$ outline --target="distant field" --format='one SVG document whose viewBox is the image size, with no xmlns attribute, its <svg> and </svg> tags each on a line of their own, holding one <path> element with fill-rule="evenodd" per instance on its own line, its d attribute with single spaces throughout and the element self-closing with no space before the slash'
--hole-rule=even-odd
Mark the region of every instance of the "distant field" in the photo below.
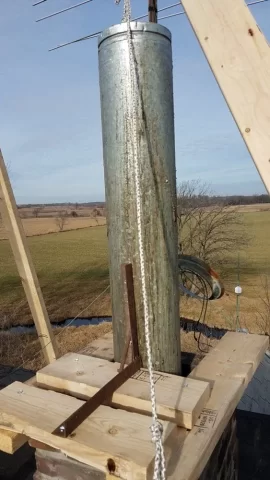
<svg viewBox="0 0 270 480">
<path fill-rule="evenodd" d="M 243 205 L 239 205 L 236 207 L 230 207 L 233 208 L 237 208 L 238 211 L 243 213 L 260 212 L 270 211 L 270 203 L 264 203 L 266 204 L 261 204 Z"/>
<path fill-rule="evenodd" d="M 56 218 L 52 217 L 46 217 L 44 218 L 30 218 L 22 219 L 22 222 L 25 233 L 28 237 L 32 236 L 43 235 L 59 232 L 59 227 L 56 222 Z M 63 231 L 75 230 L 78 229 L 97 226 L 98 225 L 106 225 L 106 218 L 104 217 L 91 218 L 87 217 L 75 217 L 77 218 L 68 217 L 63 227 Z M 0 240 L 7 239 L 7 233 L 1 222 L 0 225 Z"/>
<path fill-rule="evenodd" d="M 32 207 L 19 209 L 19 214 L 22 220 L 23 226 L 26 236 L 32 236 L 41 235 L 59 232 L 60 228 L 58 220 L 59 216 L 65 216 L 62 230 L 66 231 L 106 224 L 106 220 L 103 208 L 98 208 L 79 206 L 74 205 L 66 208 L 54 206 L 48 206 L 41 208 L 36 208 Z M 0 217 L 0 240 L 8 238 L 7 233 Z"/>
<path fill-rule="evenodd" d="M 46 304 L 52 321 L 60 320 L 77 315 L 80 311 L 86 308 L 81 316 L 104 315 L 111 315 L 110 297 L 108 292 L 104 295 L 92 306 L 87 307 L 91 302 L 109 283 L 107 240 L 106 227 L 101 226 L 28 238 L 30 248 L 40 281 Z M 240 282 L 243 288 L 243 293 L 240 300 L 240 323 L 253 331 L 259 331 L 263 329 L 261 317 L 264 306 L 259 297 L 264 295 L 261 285 L 262 275 L 270 275 L 270 210 L 258 212 L 244 212 L 243 217 L 247 234 L 252 236 L 252 241 L 246 252 L 240 252 Z M 1 324 L 14 324 L 31 322 L 31 316 L 26 303 L 22 286 L 18 276 L 8 241 L 2 240 L 0 244 L 0 312 Z M 211 325 L 221 326 L 234 329 L 235 323 L 236 302 L 234 288 L 237 282 L 237 250 L 227 258 L 227 265 L 223 272 L 226 289 L 226 294 L 223 299 L 209 303 L 206 321 Z M 181 315 L 197 319 L 202 305 L 193 300 L 183 300 L 181 308 Z M 76 218 L 71 220 L 92 220 L 85 218 Z"/>
</svg>

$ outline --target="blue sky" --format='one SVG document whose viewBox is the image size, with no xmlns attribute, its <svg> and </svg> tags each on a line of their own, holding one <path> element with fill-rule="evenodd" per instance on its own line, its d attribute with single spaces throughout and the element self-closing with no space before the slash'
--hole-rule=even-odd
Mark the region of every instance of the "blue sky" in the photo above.
<svg viewBox="0 0 270 480">
<path fill-rule="evenodd" d="M 104 187 L 98 73 L 97 38 L 48 53 L 48 49 L 53 46 L 103 29 L 122 20 L 122 4 L 118 8 L 112 0 L 94 0 L 89 4 L 40 23 L 34 22 L 37 18 L 79 2 L 79 0 L 49 0 L 33 9 L 31 0 L 1 0 L 0 15 L 0 54 L 1 62 L 0 85 L 0 145 L 8 167 L 17 202 L 92 201 L 104 199 Z M 214 191 L 221 194 L 241 193 L 245 194 L 264 193 L 265 189 L 261 181 L 186 17 L 179 16 L 160 22 L 171 30 L 173 39 L 176 152 L 177 180 L 200 179 L 211 184 Z M 252 7 L 252 11 L 260 27 L 268 39 L 270 38 L 270 2 Z M 133 0 L 132 4 L 134 16 L 146 13 L 147 1 Z M 172 3 L 168 0 L 158 0 L 160 8 Z M 178 9 L 172 9 L 165 13 L 174 13 Z"/>
</svg>

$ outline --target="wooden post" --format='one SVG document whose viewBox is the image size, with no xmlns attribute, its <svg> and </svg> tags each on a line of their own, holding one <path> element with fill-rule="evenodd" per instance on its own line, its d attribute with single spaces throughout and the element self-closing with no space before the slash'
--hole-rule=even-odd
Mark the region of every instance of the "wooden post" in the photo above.
<svg viewBox="0 0 270 480">
<path fill-rule="evenodd" d="M 148 16 L 149 22 L 157 23 L 157 0 L 148 0 Z"/>
<path fill-rule="evenodd" d="M 25 233 L 18 212 L 13 192 L 5 165 L 1 150 L 0 151 L 0 203 L 2 219 L 5 226 L 8 232 L 11 246 L 17 267 L 26 295 L 35 324 L 46 362 L 49 363 L 53 362 L 58 356 L 56 344 L 54 336 L 36 273 L 27 243 Z"/>
<path fill-rule="evenodd" d="M 243 0 L 182 0 L 182 4 L 228 105 L 236 123 L 268 192 L 270 193 L 270 74 L 270 50 L 269 45 L 246 4 Z"/>
</svg>

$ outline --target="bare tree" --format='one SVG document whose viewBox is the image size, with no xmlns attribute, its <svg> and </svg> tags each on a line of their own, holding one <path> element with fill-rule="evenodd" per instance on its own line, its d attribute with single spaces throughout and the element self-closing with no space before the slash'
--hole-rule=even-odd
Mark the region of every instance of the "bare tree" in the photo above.
<svg viewBox="0 0 270 480">
<path fill-rule="evenodd" d="M 33 215 L 37 218 L 42 210 L 42 207 L 37 207 L 33 209 Z"/>
<path fill-rule="evenodd" d="M 60 212 L 58 216 L 55 218 L 55 222 L 60 232 L 62 232 L 68 220 L 67 216 L 67 212 Z"/>
<path fill-rule="evenodd" d="M 217 201 L 214 205 L 209 186 L 199 181 L 188 181 L 180 184 L 178 188 L 177 211 L 179 235 L 179 249 L 181 253 L 194 255 L 208 262 L 224 263 L 226 259 L 226 255 L 240 250 L 247 246 L 249 239 L 244 227 L 243 218 L 236 208 L 227 206 L 225 202 Z"/>
<path fill-rule="evenodd" d="M 92 212 L 93 219 L 94 217 L 96 220 L 97 225 L 99 224 L 98 219 L 99 216 L 100 218 L 101 214 L 101 213 L 99 209 L 95 208 L 94 208 Z"/>
</svg>

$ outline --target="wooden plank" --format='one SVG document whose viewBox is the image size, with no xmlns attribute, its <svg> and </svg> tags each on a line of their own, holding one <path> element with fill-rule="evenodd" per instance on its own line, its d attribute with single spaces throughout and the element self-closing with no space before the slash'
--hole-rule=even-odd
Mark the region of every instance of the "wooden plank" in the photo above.
<svg viewBox="0 0 270 480">
<path fill-rule="evenodd" d="M 25 435 L 22 435 L 12 431 L 0 429 L 0 451 L 2 451 L 6 453 L 11 454 L 15 453 L 20 447 L 26 443 L 28 439 Z M 34 386 L 36 383 L 36 376 L 33 376 L 33 377 L 26 381 L 25 384 Z"/>
<path fill-rule="evenodd" d="M 92 396 L 118 373 L 120 363 L 113 363 L 105 360 L 69 353 L 37 372 L 37 385 L 70 394 L 84 399 Z M 192 428 L 198 418 L 210 395 L 210 383 L 159 372 L 155 372 L 155 385 L 157 405 L 157 412 L 160 418 L 174 422 L 188 429 Z M 131 378 L 126 381 L 113 395 L 109 405 L 145 414 L 151 414 L 151 406 L 149 376 L 146 369 L 141 369 Z"/>
<path fill-rule="evenodd" d="M 213 384 L 214 381 L 221 378 L 240 379 L 247 385 L 255 372 L 269 345 L 269 338 L 265 336 L 252 334 L 247 334 L 235 332 L 227 332 L 225 336 L 220 340 L 216 347 L 212 349 L 191 373 L 188 378 L 199 379 L 209 381 Z"/>
<path fill-rule="evenodd" d="M 39 338 L 44 356 L 47 363 L 53 362 L 58 357 L 56 343 L 38 280 L 27 243 L 21 220 L 19 216 L 14 195 L 12 189 L 7 172 L 1 150 L 0 151 L 0 205 L 3 222 L 8 232 L 11 246 L 19 274 L 23 285 Z"/>
<path fill-rule="evenodd" d="M 243 138 L 265 185 L 270 194 L 270 107 L 270 52 L 268 43 L 258 26 L 248 7 L 243 0 L 183 0 L 182 4 L 222 92 Z"/>
<path fill-rule="evenodd" d="M 24 435 L 22 435 L 12 431 L 0 429 L 0 449 L 1 451 L 9 454 L 13 454 L 14 453 L 27 442 L 27 437 Z"/>
<path fill-rule="evenodd" d="M 168 480 L 198 480 L 230 419 L 239 401 L 243 392 L 243 384 L 241 380 L 224 380 L 216 380 L 210 399 L 202 413 L 199 420 L 188 435 L 183 443 L 175 444 L 174 456 L 175 460 L 167 476 Z"/>
<path fill-rule="evenodd" d="M 90 355 L 109 360 L 109 361 L 113 361 L 113 336 L 111 332 L 99 338 L 81 350 L 84 355 Z M 27 441 L 27 438 L 23 435 L 13 432 L 6 430 L 0 430 L 0 450 L 10 454 L 14 453 L 18 449 Z"/>
<path fill-rule="evenodd" d="M 259 365 L 268 346 L 269 339 L 263 336 L 228 332 L 214 349 L 200 363 L 191 373 L 189 377 L 208 380 L 212 383 L 212 390 L 210 398 L 198 421 L 186 438 L 183 444 L 175 445 L 174 457 L 176 461 L 168 478 L 172 480 L 197 480 L 205 467 L 229 420 L 237 406 L 248 384 Z"/>
<path fill-rule="evenodd" d="M 114 333 L 110 332 L 95 340 L 81 350 L 80 351 L 81 354 L 88 355 L 99 358 L 105 359 L 111 361 L 115 360 L 114 359 L 113 340 L 113 334 Z"/>
<path fill-rule="evenodd" d="M 66 439 L 51 434 L 58 424 L 80 407 L 83 402 L 70 396 L 29 386 L 19 382 L 15 382 L 0 392 L 0 403 L 1 407 L 0 420 L 0 427 L 13 430 L 22 433 L 32 439 L 60 450 L 70 457 L 106 472 L 108 460 L 115 463 L 115 474 L 125 480 L 141 480 L 152 477 L 153 471 L 154 445 L 151 440 L 151 435 L 150 431 L 151 419 L 146 416 L 104 406 L 100 406 L 91 416 L 80 425 L 74 434 Z M 164 431 L 165 453 L 169 459 L 174 443 L 183 441 L 187 434 L 184 429 L 180 429 L 174 424 L 167 422 L 162 422 Z"/>
<path fill-rule="evenodd" d="M 210 365 L 206 356 L 192 373 L 193 377 L 200 379 L 206 376 L 209 370 L 208 380 L 213 383 L 211 395 L 200 417 L 190 432 L 186 434 L 184 429 L 177 428 L 178 435 L 173 434 L 169 436 L 172 442 L 166 437 L 165 447 L 167 463 L 167 480 L 197 480 L 207 463 L 242 395 L 248 382 L 257 368 L 268 345 L 268 339 L 262 336 L 237 333 L 227 333 L 211 353 L 212 361 Z M 66 411 L 66 399 L 81 401 L 53 392 L 43 392 L 50 395 L 41 405 L 31 393 L 30 400 L 30 406 L 25 405 L 23 395 L 20 403 L 16 402 L 16 410 L 9 397 L 13 397 L 24 386 L 17 388 L 7 395 L 7 389 L 2 390 L 6 396 L 4 403 L 0 392 L 0 400 L 1 410 L 6 412 L 0 415 L 0 427 L 5 422 L 5 428 L 14 430 L 15 424 L 12 415 L 17 415 L 16 429 L 38 441 L 60 450 L 73 458 L 92 465 L 90 459 L 92 452 L 87 443 L 93 433 L 84 428 L 85 422 L 81 425 L 85 437 L 78 428 L 79 436 L 69 440 L 59 439 L 62 443 L 56 444 L 56 439 L 51 437 L 48 433 L 38 429 L 46 420 L 50 422 L 47 405 L 49 404 L 57 423 L 71 410 Z M 141 428 L 137 418 L 148 420 L 148 417 L 119 410 L 108 409 L 118 413 L 126 428 L 126 414 L 137 416 L 128 433 L 132 438 L 135 430 L 135 451 L 133 441 L 129 441 L 126 430 L 123 434 L 120 428 L 120 444 L 115 430 L 118 420 L 104 420 L 104 428 L 100 439 L 102 445 L 102 434 L 107 430 L 107 436 L 116 438 L 110 457 L 114 459 L 114 452 L 121 453 L 120 477 L 139 479 L 144 478 L 145 472 L 139 471 L 128 463 L 128 470 L 124 469 L 124 462 L 130 453 L 138 456 L 143 452 L 144 466 L 147 462 L 144 452 L 148 445 L 144 428 L 137 432 Z M 20 418 L 26 411 L 29 422 L 25 424 Z M 33 416 L 38 424 L 35 428 L 31 427 Z M 100 431 L 95 427 L 94 441 L 96 434 L 100 435 Z M 100 468 L 96 457 L 94 456 L 96 468 Z M 76 439 L 80 446 L 69 443 Z M 124 450 L 124 456 L 122 456 L 122 446 L 131 448 Z M 227 358 L 228 370 L 223 370 Z M 77 408 L 81 403 L 75 403 L 71 408 Z M 147 470 L 150 479 L 152 465 Z M 104 471 L 104 457 L 102 457 L 102 471 Z M 33 413 L 38 403 L 38 412 Z M 235 371 L 233 371 L 233 362 L 235 366 Z M 54 396 L 61 395 L 61 399 Z M 130 474 L 130 467 L 133 473 Z"/>
<path fill-rule="evenodd" d="M 58 452 L 60 451 L 43 443 L 39 441 L 31 439 L 29 439 L 28 443 L 30 444 L 28 445 L 35 449 L 48 451 L 51 452 Z"/>
</svg>

